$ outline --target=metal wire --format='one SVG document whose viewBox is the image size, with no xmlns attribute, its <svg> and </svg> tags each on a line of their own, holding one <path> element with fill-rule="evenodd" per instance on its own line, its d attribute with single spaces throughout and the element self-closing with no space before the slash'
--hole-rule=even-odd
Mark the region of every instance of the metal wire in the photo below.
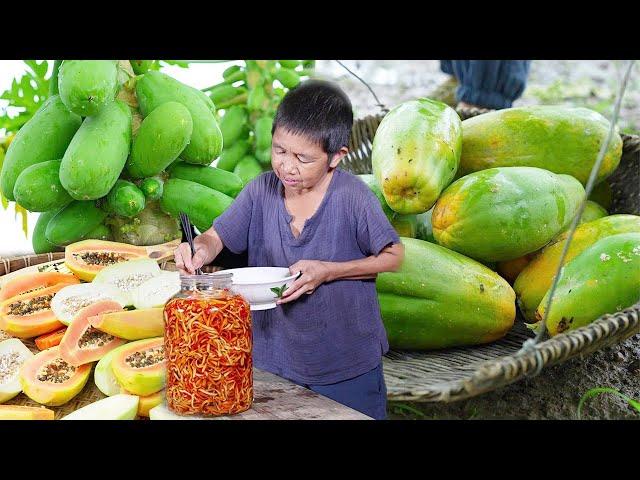
<svg viewBox="0 0 640 480">
<path fill-rule="evenodd" d="M 382 104 L 373 90 L 366 81 L 365 81 L 351 70 L 339 60 L 334 60 L 348 72 L 356 78 L 365 85 L 374 97 L 376 101 L 376 105 L 379 106 L 384 113 L 388 112 L 388 110 L 384 104 Z"/>
</svg>

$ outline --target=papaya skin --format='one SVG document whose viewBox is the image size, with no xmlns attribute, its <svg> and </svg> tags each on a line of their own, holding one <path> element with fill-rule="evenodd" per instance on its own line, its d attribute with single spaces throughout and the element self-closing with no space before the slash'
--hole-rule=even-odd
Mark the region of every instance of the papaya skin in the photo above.
<svg viewBox="0 0 640 480">
<path fill-rule="evenodd" d="M 417 239 L 401 238 L 405 251 L 405 260 L 399 271 L 379 274 L 376 285 L 383 320 L 390 344 L 393 348 L 421 350 L 480 344 L 493 341 L 505 335 L 513 325 L 515 317 L 515 294 L 509 284 L 494 272 L 478 262 L 440 246 Z"/>
<path fill-rule="evenodd" d="M 84 117 L 95 115 L 110 102 L 114 100 L 118 87 L 118 72 L 117 61 L 109 60 L 65 60 L 60 67 L 58 74 L 58 86 L 61 99 L 69 110 Z"/>
<path fill-rule="evenodd" d="M 435 205 L 432 217 L 433 234 L 438 244 L 483 262 L 493 262 L 510 260 L 538 250 L 548 243 L 571 222 L 585 196 L 584 187 L 575 179 L 567 175 L 557 175 L 545 170 L 531 167 L 503 167 L 484 170 L 470 174 L 456 181 L 447 188 Z"/>
<path fill-rule="evenodd" d="M 614 313 L 631 306 L 640 300 L 640 232 L 614 235 L 600 239 L 577 256 L 563 268 L 557 287 L 546 324 L 550 335 L 554 336 L 560 333 L 587 325 L 606 313 Z M 547 291 L 536 311 L 536 320 L 541 321 L 544 316 L 550 291 Z"/>
<path fill-rule="evenodd" d="M 123 260 L 129 260 L 139 258 L 148 257 L 144 247 L 135 246 L 117 242 L 97 240 L 83 240 L 69 245 L 65 250 L 65 265 L 79 278 L 87 282 L 91 282 L 97 274 L 105 266 L 86 263 L 81 257 L 85 254 L 95 252 L 113 253 L 119 255 Z"/>
<path fill-rule="evenodd" d="M 114 312 L 109 312 L 90 317 L 89 322 L 93 327 L 109 334 L 128 340 L 136 340 L 157 337 L 164 334 L 164 321 L 163 308 L 150 308 L 148 309 L 126 310 Z"/>
<path fill-rule="evenodd" d="M 552 106 L 530 106 L 498 110 L 470 118 L 462 122 L 464 148 L 461 155 L 458 176 L 489 168 L 515 166 L 526 166 L 543 168 L 555 173 L 572 175 L 585 185 L 598 154 L 601 145 L 606 139 L 610 125 L 608 120 L 595 111 L 583 108 Z M 600 182 L 610 175 L 618 166 L 622 152 L 622 138 L 616 133 L 610 142 L 597 177 L 596 183 Z"/>
<path fill-rule="evenodd" d="M 166 380 L 166 359 L 151 366 L 142 368 L 133 368 L 128 366 L 125 361 L 128 356 L 138 351 L 143 351 L 163 346 L 164 342 L 164 337 L 157 337 L 148 339 L 135 341 L 124 345 L 118 348 L 112 359 L 112 371 L 117 380 L 123 388 L 135 395 L 144 396 L 150 395 L 164 389 Z"/>
<path fill-rule="evenodd" d="M 537 255 L 522 271 L 514 283 L 514 289 L 517 295 L 519 309 L 528 321 L 535 321 L 535 312 L 547 291 L 551 287 L 564 245 L 569 232 L 564 232 Z M 580 225 L 576 229 L 565 259 L 565 265 L 587 248 L 600 239 L 612 235 L 631 232 L 640 232 L 640 216 L 620 214 L 605 217 Z"/>
</svg>

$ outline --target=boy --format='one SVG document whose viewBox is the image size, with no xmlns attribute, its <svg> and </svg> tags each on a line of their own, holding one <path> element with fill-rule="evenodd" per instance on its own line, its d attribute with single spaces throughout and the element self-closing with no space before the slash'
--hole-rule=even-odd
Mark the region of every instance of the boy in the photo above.
<svg viewBox="0 0 640 480">
<path fill-rule="evenodd" d="M 232 205 L 215 220 L 212 227 L 194 240 L 195 253 L 192 259 L 187 243 L 180 244 L 175 254 L 176 266 L 184 273 L 192 274 L 197 268 L 214 260 L 224 246 L 234 253 L 248 252 L 248 266 L 270 266 L 289 267 L 292 273 L 303 273 L 284 293 L 275 309 L 252 312 L 253 358 L 256 367 L 269 371 L 377 419 L 386 419 L 386 390 L 382 368 L 382 355 L 389 349 L 374 286 L 377 273 L 397 270 L 401 264 L 404 251 L 397 234 L 387 219 L 376 197 L 359 178 L 336 168 L 346 153 L 353 121 L 352 105 L 344 92 L 329 83 L 310 80 L 289 91 L 279 106 L 272 129 L 272 171 L 264 173 L 245 186 Z"/>
</svg>

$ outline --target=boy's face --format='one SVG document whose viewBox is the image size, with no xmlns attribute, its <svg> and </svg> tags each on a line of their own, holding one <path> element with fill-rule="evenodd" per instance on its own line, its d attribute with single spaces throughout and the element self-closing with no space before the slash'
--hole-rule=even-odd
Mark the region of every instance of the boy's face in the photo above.
<svg viewBox="0 0 640 480">
<path fill-rule="evenodd" d="M 297 191 L 312 188 L 324 178 L 331 168 L 335 168 L 348 151 L 345 147 L 329 161 L 328 155 L 321 146 L 301 135 L 297 135 L 280 128 L 276 128 L 272 140 L 272 168 L 287 190 Z"/>
</svg>

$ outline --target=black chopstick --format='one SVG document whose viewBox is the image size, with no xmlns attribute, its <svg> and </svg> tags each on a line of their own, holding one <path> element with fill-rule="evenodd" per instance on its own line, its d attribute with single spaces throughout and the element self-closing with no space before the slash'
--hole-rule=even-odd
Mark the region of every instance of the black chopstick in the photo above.
<svg viewBox="0 0 640 480">
<path fill-rule="evenodd" d="M 193 241 L 193 232 L 191 223 L 187 214 L 183 212 L 180 212 L 180 218 L 182 229 L 191 248 L 191 252 L 192 258 L 195 253 Z M 198 275 L 202 275 L 202 271 L 199 267 L 194 271 Z"/>
</svg>

